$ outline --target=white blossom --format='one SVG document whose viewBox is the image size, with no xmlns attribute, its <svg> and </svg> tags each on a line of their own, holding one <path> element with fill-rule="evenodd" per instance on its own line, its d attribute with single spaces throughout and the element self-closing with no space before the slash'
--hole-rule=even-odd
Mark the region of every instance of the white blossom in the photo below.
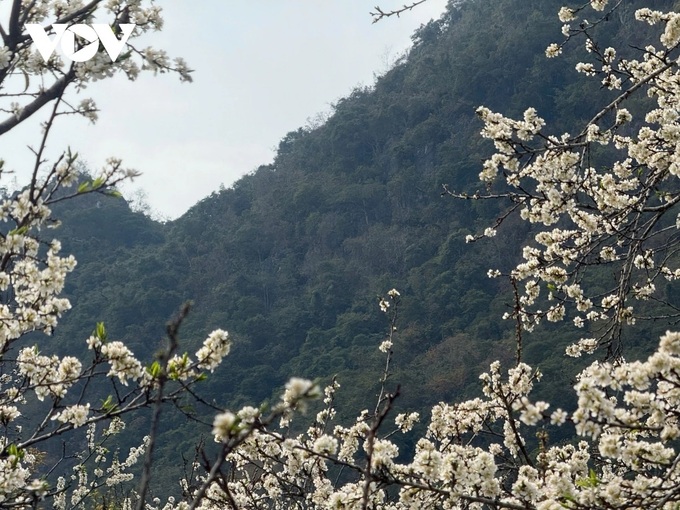
<svg viewBox="0 0 680 510">
<path fill-rule="evenodd" d="M 219 329 L 212 332 L 205 340 L 202 347 L 197 351 L 196 356 L 199 368 L 210 370 L 212 372 L 221 362 L 224 357 L 229 354 L 231 347 L 231 341 L 227 332 Z"/>
<path fill-rule="evenodd" d="M 564 23 L 571 21 L 575 19 L 575 14 L 573 10 L 567 7 L 562 7 L 559 12 L 558 15 L 560 21 Z"/>
<path fill-rule="evenodd" d="M 559 45 L 555 43 L 552 43 L 546 48 L 545 53 L 548 58 L 553 58 L 561 54 L 562 53 L 562 49 Z"/>
</svg>

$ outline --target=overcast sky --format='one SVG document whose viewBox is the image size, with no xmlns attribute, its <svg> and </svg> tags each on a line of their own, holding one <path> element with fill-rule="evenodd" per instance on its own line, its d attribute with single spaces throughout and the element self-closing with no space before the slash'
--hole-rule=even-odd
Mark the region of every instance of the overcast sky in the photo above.
<svg viewBox="0 0 680 510">
<path fill-rule="evenodd" d="M 164 217 L 175 218 L 223 184 L 228 187 L 241 176 L 273 160 L 275 146 L 286 133 L 304 125 L 358 85 L 368 85 L 410 46 L 410 36 L 418 26 L 442 14 L 447 0 L 431 0 L 408 13 L 373 24 L 369 13 L 377 2 L 385 10 L 402 6 L 404 0 L 162 0 L 166 27 L 148 42 L 186 60 L 195 71 L 193 84 L 180 83 L 174 75 L 144 75 L 133 84 L 121 78 L 91 85 L 84 93 L 94 98 L 101 110 L 95 126 L 80 118 L 62 118 L 58 135 L 49 140 L 53 153 L 69 144 L 95 169 L 109 156 L 123 157 L 125 164 L 144 172 L 129 189 L 143 188 L 153 209 Z M 15 171 L 27 166 L 30 154 L 25 145 L 37 143 L 38 119 L 31 119 L 3 137 L 0 155 Z"/>
</svg>

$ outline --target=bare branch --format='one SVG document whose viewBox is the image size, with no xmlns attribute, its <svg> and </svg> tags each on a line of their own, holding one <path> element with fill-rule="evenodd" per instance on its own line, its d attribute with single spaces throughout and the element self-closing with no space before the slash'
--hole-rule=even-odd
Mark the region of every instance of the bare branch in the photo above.
<svg viewBox="0 0 680 510">
<path fill-rule="evenodd" d="M 385 11 L 379 6 L 374 6 L 375 12 L 370 12 L 371 16 L 373 16 L 373 24 L 385 18 L 390 17 L 395 15 L 398 17 L 403 13 L 411 10 L 421 4 L 425 3 L 428 0 L 417 0 L 411 4 L 402 6 L 401 8 L 389 11 Z"/>
</svg>

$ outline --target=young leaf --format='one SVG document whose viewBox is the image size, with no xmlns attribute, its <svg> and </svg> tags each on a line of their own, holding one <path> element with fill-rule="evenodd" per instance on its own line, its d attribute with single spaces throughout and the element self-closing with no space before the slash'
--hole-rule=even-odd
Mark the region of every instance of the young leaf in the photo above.
<svg viewBox="0 0 680 510">
<path fill-rule="evenodd" d="M 162 371 L 161 365 L 158 361 L 154 361 L 151 365 L 147 367 L 147 371 L 153 378 L 157 378 L 161 375 Z"/>
<path fill-rule="evenodd" d="M 117 405 L 114 401 L 112 396 L 110 395 L 109 395 L 106 400 L 102 402 L 102 409 L 106 414 L 111 413 L 115 411 L 117 407 Z"/>
<path fill-rule="evenodd" d="M 107 338 L 107 335 L 104 323 L 103 322 L 99 322 L 96 324 L 96 328 L 94 334 L 97 338 L 103 342 L 105 342 Z"/>
</svg>

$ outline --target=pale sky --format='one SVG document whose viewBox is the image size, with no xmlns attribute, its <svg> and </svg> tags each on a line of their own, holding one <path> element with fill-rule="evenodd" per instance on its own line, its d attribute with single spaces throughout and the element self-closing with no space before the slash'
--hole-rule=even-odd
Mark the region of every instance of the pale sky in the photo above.
<svg viewBox="0 0 680 510">
<path fill-rule="evenodd" d="M 182 83 L 173 75 L 143 75 L 135 83 L 119 78 L 89 85 L 84 97 L 93 97 L 101 110 L 95 126 L 80 118 L 61 118 L 57 135 L 50 139 L 51 156 L 69 144 L 93 168 L 100 167 L 108 156 L 122 157 L 125 165 L 143 172 L 126 191 L 143 188 L 153 209 L 164 217 L 175 218 L 223 184 L 228 187 L 241 176 L 272 160 L 275 148 L 286 133 L 302 126 L 358 85 L 368 85 L 410 46 L 410 36 L 417 27 L 442 14 L 447 0 L 431 0 L 398 18 L 392 17 L 373 25 L 369 13 L 377 2 L 384 10 L 403 6 L 403 0 L 161 0 L 166 24 L 163 31 L 147 38 L 149 44 L 185 58 L 195 71 L 193 84 Z M 29 120 L 2 137 L 0 155 L 20 176 L 32 156 L 25 145 L 36 144 L 42 117 Z"/>
</svg>

